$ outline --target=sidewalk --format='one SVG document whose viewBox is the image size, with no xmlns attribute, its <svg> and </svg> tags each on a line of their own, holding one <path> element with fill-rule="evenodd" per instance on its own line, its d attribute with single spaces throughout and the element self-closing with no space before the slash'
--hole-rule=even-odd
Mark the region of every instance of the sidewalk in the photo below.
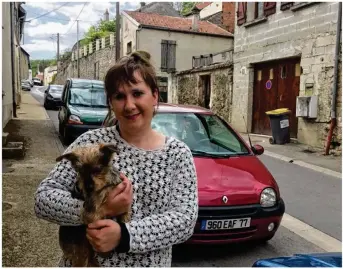
<svg viewBox="0 0 343 269">
<path fill-rule="evenodd" d="M 35 216 L 34 209 L 34 194 L 37 189 L 38 185 L 48 174 L 52 170 L 56 163 L 55 159 L 63 152 L 63 147 L 58 139 L 57 133 L 51 121 L 48 117 L 43 107 L 27 92 L 23 92 L 21 108 L 18 111 L 18 118 L 10 121 L 7 125 L 4 131 L 9 133 L 9 140 L 16 141 L 22 141 L 26 150 L 26 156 L 20 160 L 8 159 L 3 159 L 3 166 L 8 168 L 3 170 L 2 177 L 3 197 L 3 238 L 2 259 L 4 267 L 56 267 L 60 256 L 60 251 L 58 243 L 58 226 L 39 219 Z"/>
<path fill-rule="evenodd" d="M 333 156 L 331 155 L 327 156 L 323 155 L 323 151 L 319 149 L 313 149 L 306 145 L 298 143 L 290 143 L 282 145 L 273 145 L 269 143 L 269 137 L 265 136 L 261 136 L 250 134 L 251 141 L 253 145 L 258 144 L 264 147 L 265 151 L 264 153 L 265 155 L 280 159 L 287 162 L 291 162 L 317 171 L 325 173 L 330 174 L 337 177 L 341 177 L 342 169 L 342 156 Z M 247 142 L 249 144 L 248 134 L 241 133 L 241 135 Z"/>
</svg>

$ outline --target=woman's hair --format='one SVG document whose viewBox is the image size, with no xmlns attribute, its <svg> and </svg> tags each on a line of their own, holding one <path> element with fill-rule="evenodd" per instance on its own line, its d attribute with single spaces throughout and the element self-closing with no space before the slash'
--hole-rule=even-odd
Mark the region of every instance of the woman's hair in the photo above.
<svg viewBox="0 0 343 269">
<path fill-rule="evenodd" d="M 155 70 L 153 66 L 150 62 L 151 57 L 149 53 L 144 51 L 136 51 L 127 56 L 123 57 L 113 66 L 109 69 L 105 77 L 104 81 L 107 98 L 107 103 L 109 104 L 111 98 L 119 89 L 123 85 L 131 83 L 135 84 L 138 82 L 134 76 L 134 72 L 138 71 L 145 82 L 151 89 L 152 93 L 157 92 L 159 98 L 159 91 L 157 83 L 156 74 Z"/>
</svg>

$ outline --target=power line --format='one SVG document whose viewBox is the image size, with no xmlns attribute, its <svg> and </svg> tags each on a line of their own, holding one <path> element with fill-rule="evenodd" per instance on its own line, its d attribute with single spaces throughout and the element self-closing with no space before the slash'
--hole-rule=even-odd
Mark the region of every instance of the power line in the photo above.
<svg viewBox="0 0 343 269">
<path fill-rule="evenodd" d="M 64 21 L 69 22 L 74 20 L 71 19 L 61 19 L 50 17 L 49 18 L 49 19 L 59 21 Z M 81 20 L 78 20 L 84 22 L 89 22 L 94 23 L 92 22 L 97 22 L 100 20 L 96 21 Z M 30 11 L 30 13 L 32 13 L 38 15 L 39 15 L 38 13 Z"/>
<path fill-rule="evenodd" d="M 65 34 L 69 33 L 69 32 L 72 28 L 75 23 L 78 19 L 83 10 L 87 3 L 88 2 L 85 2 L 81 10 L 76 19 L 69 29 Z"/>
<path fill-rule="evenodd" d="M 54 11 L 58 10 L 59 9 L 68 4 L 70 3 L 68 2 L 66 3 L 65 3 L 57 8 L 54 9 L 50 11 L 39 16 L 34 18 L 27 21 L 24 22 L 31 22 L 31 21 L 47 15 Z"/>
</svg>

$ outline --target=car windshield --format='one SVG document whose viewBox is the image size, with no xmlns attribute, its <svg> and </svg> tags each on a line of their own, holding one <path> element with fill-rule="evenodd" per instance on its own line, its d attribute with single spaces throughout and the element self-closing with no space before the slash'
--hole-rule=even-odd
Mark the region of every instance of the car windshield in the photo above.
<svg viewBox="0 0 343 269">
<path fill-rule="evenodd" d="M 69 100 L 69 104 L 77 106 L 92 107 L 108 107 L 107 105 L 105 91 L 103 86 L 99 84 L 95 84 L 91 85 L 89 83 L 87 88 L 87 86 L 71 88 L 70 91 Z"/>
<path fill-rule="evenodd" d="M 194 113 L 159 113 L 153 117 L 152 124 L 152 128 L 164 134 L 164 135 L 174 137 L 184 142 L 191 150 L 194 156 L 226 157 L 241 155 L 250 155 L 249 151 L 247 148 L 238 137 L 218 116 Z"/>
<path fill-rule="evenodd" d="M 63 87 L 61 86 L 50 86 L 49 92 L 50 91 L 52 93 L 62 93 Z"/>
</svg>

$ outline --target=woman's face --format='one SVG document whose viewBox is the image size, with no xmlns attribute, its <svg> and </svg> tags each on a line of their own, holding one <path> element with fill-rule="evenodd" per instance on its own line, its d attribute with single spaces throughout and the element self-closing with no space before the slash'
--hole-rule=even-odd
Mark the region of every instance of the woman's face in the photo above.
<svg viewBox="0 0 343 269">
<path fill-rule="evenodd" d="M 156 106 L 158 101 L 158 95 L 157 91 L 153 94 L 151 89 L 144 81 L 139 72 L 135 72 L 134 74 L 137 84 L 123 85 L 119 88 L 118 92 L 112 96 L 110 101 L 117 120 L 119 120 L 120 128 L 130 132 L 133 131 L 139 131 L 143 129 L 151 126 L 151 121 L 153 116 L 154 110 L 154 106 Z"/>
</svg>

